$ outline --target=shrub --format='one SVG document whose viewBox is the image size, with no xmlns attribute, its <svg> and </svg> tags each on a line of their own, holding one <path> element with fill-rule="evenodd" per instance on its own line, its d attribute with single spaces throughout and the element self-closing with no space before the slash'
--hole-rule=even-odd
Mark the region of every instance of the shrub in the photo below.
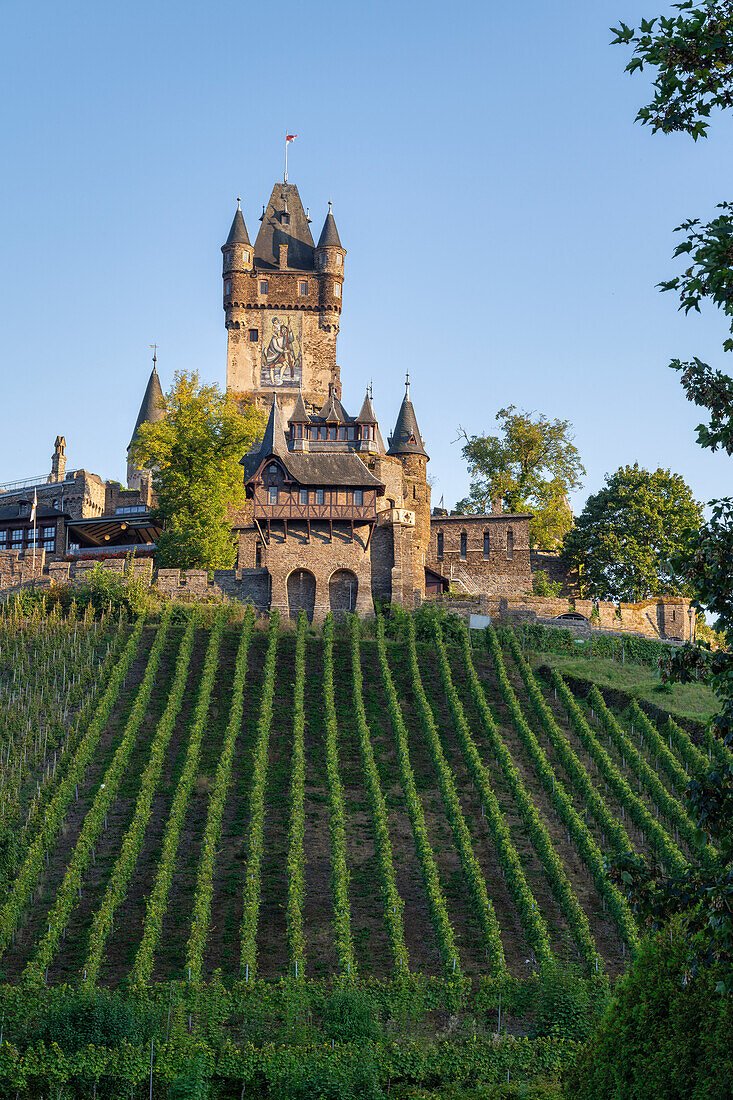
<svg viewBox="0 0 733 1100">
<path fill-rule="evenodd" d="M 353 987 L 340 987 L 335 990 L 325 1003 L 323 1011 L 323 1022 L 324 1030 L 328 1037 L 340 1041 L 352 1041 L 362 1039 L 378 1039 L 382 1032 L 378 1003 L 366 991 Z"/>
<path fill-rule="evenodd" d="M 539 569 L 534 572 L 532 580 L 532 591 L 534 595 L 541 597 L 548 597 L 555 598 L 560 596 L 563 586 L 562 582 L 550 582 L 547 571 Z"/>
<path fill-rule="evenodd" d="M 629 971 L 621 980 L 595 1035 L 583 1050 L 574 1068 L 568 1073 L 567 1094 L 577 1100 L 709 1100 L 728 1100 L 733 1076 L 733 1003 L 716 989 L 716 975 L 711 971 L 701 971 L 693 981 L 686 972 L 690 946 L 676 923 L 644 941 Z"/>
</svg>

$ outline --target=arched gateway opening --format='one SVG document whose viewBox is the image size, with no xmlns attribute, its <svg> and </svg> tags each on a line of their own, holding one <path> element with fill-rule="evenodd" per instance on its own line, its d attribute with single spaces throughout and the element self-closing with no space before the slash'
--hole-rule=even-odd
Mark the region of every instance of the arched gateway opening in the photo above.
<svg viewBox="0 0 733 1100">
<path fill-rule="evenodd" d="M 316 585 L 316 578 L 309 570 L 299 569 L 292 572 L 287 578 L 287 590 L 289 617 L 296 620 L 300 610 L 304 610 L 312 623 L 315 603 Z"/>
<path fill-rule="evenodd" d="M 358 578 L 351 570 L 341 569 L 333 573 L 329 582 L 329 598 L 330 608 L 336 620 L 346 612 L 355 611 L 358 591 Z"/>
</svg>

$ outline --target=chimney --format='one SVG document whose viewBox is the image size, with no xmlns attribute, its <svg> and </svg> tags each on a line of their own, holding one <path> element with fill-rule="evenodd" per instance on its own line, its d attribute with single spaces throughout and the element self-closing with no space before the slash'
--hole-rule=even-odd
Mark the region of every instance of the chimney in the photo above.
<svg viewBox="0 0 733 1100">
<path fill-rule="evenodd" d="M 51 473 L 49 478 L 49 482 L 59 482 L 64 480 L 66 468 L 65 441 L 65 437 L 61 436 L 57 436 L 55 441 L 54 452 L 52 459 Z"/>
<path fill-rule="evenodd" d="M 502 500 L 501 496 L 497 496 L 492 499 L 492 514 L 501 515 L 503 511 Z"/>
</svg>

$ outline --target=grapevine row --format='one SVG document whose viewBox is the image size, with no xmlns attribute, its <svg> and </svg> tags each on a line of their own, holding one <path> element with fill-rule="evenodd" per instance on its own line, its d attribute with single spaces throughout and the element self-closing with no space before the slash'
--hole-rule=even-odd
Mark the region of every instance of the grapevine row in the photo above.
<svg viewBox="0 0 733 1100">
<path fill-rule="evenodd" d="M 692 741 L 688 733 L 679 727 L 672 718 L 668 716 L 665 728 L 678 753 L 689 767 L 699 774 L 709 769 L 709 759 Z"/>
<path fill-rule="evenodd" d="M 145 985 L 152 971 L 155 952 L 160 935 L 175 867 L 180 835 L 185 818 L 191 791 L 198 772 L 201 744 L 216 674 L 222 634 L 227 620 L 226 610 L 222 609 L 216 616 L 211 630 L 191 723 L 185 762 L 175 793 L 167 823 L 155 882 L 147 903 L 142 936 L 130 976 L 131 985 Z"/>
<path fill-rule="evenodd" d="M 512 656 L 518 668 L 532 705 L 545 733 L 573 786 L 606 835 L 612 839 L 611 847 L 618 853 L 633 853 L 634 849 L 626 831 L 599 794 L 586 769 L 571 747 L 567 739 L 559 728 L 529 665 L 524 658 L 513 632 L 507 632 Z"/>
<path fill-rule="evenodd" d="M 513 723 L 546 792 L 591 874 L 599 894 L 603 897 L 624 941 L 634 950 L 638 945 L 638 937 L 632 913 L 617 887 L 611 882 L 605 869 L 604 856 L 587 826 L 575 809 L 571 798 L 556 775 L 537 739 L 525 718 L 507 673 L 496 634 L 490 626 L 488 632 L 489 646 L 491 651 L 501 692 L 512 718 Z M 465 631 L 462 638 L 463 656 L 473 696 L 483 713 L 486 703 L 480 683 L 471 658 L 468 635 Z"/>
<path fill-rule="evenodd" d="M 223 814 L 230 782 L 234 753 L 242 722 L 248 654 L 255 612 L 248 606 L 243 622 L 231 689 L 231 701 L 229 719 L 209 801 L 194 898 L 191 932 L 188 942 L 186 963 L 189 979 L 198 982 L 201 977 L 204 952 L 209 935 L 211 916 L 211 901 L 213 894 L 213 879 Z"/>
<path fill-rule="evenodd" d="M 531 842 L 544 869 L 551 889 L 567 921 L 582 958 L 590 966 L 597 965 L 598 955 L 586 914 L 582 909 L 544 823 L 540 819 L 533 801 L 497 728 L 478 680 L 470 679 L 471 691 L 478 708 L 484 730 L 494 756 L 498 760 L 508 787 Z M 440 678 L 454 710 L 462 707 L 451 674 L 444 642 L 437 624 L 434 629 L 440 670 Z M 463 737 L 471 737 L 467 724 Z M 469 655 L 470 669 L 473 665 Z"/>
<path fill-rule="evenodd" d="M 515 903 L 526 937 L 541 966 L 552 965 L 553 959 L 547 926 L 527 881 L 507 823 L 491 784 L 488 771 L 483 765 L 469 727 L 462 703 L 455 688 L 445 650 L 441 629 L 437 623 L 433 625 L 433 636 L 437 653 L 441 683 L 450 707 L 467 767 L 482 797 L 484 812 L 507 884 Z M 499 740 L 490 715 L 485 718 L 482 710 L 486 730 L 491 740 Z"/>
<path fill-rule="evenodd" d="M 649 745 L 674 784 L 677 790 L 684 791 L 689 783 L 689 778 L 685 768 L 681 766 L 676 757 L 660 735 L 656 727 L 634 699 L 632 701 L 629 711 L 633 725 L 640 730 L 642 748 L 645 735 Z"/>
<path fill-rule="evenodd" d="M 91 986 L 96 982 L 108 937 L 112 931 L 115 913 L 126 897 L 129 881 L 141 852 L 155 794 L 162 772 L 167 748 L 183 701 L 188 675 L 188 669 L 193 649 L 196 618 L 191 615 L 182 638 L 176 660 L 174 674 L 165 710 L 156 729 L 149 760 L 142 778 L 133 818 L 124 837 L 120 852 L 108 882 L 102 902 L 93 919 L 89 938 L 87 959 L 84 970 L 84 981 Z"/>
<path fill-rule="evenodd" d="M 429 748 L 447 816 L 475 904 L 487 953 L 493 972 L 500 977 L 508 973 L 503 950 L 499 926 L 493 906 L 487 895 L 486 886 L 480 866 L 474 852 L 470 833 L 463 814 L 452 771 L 445 757 L 432 711 L 424 690 L 417 657 L 414 623 L 411 618 L 408 622 L 408 652 L 413 688 L 421 723 Z"/>
<path fill-rule="evenodd" d="M 603 727 L 638 779 L 648 790 L 656 805 L 668 820 L 684 838 L 690 847 L 695 847 L 695 830 L 681 803 L 669 793 L 657 776 L 621 729 L 615 718 L 608 709 L 595 684 L 588 695 L 588 700 L 599 716 Z M 710 849 L 701 849 L 700 854 L 704 862 L 709 862 L 713 857 Z"/>
<path fill-rule="evenodd" d="M 342 972 L 354 976 L 355 960 L 350 916 L 349 891 L 350 879 L 346 856 L 345 825 L 345 813 L 338 759 L 338 732 L 335 706 L 333 672 L 333 649 L 334 627 L 333 618 L 330 612 L 326 619 L 323 632 L 324 648 L 323 665 L 325 744 L 325 753 L 329 806 L 329 820 L 332 861 L 332 881 L 334 900 L 335 943 L 337 958 Z"/>
<path fill-rule="evenodd" d="M 137 691 L 132 709 L 124 729 L 122 738 L 91 806 L 84 819 L 83 825 L 47 919 L 48 927 L 24 973 L 24 978 L 31 983 L 41 978 L 55 954 L 61 935 L 65 928 L 77 897 L 77 892 L 81 896 L 81 879 L 93 855 L 93 848 L 104 826 L 109 809 L 115 800 L 119 786 L 125 774 L 143 722 L 146 715 L 167 637 L 172 608 L 170 603 L 162 616 L 148 660 L 143 679 Z"/>
<path fill-rule="evenodd" d="M 404 904 L 397 887 L 395 878 L 392 847 L 389 833 L 387 809 L 372 748 L 370 731 L 364 705 L 359 636 L 359 619 L 355 614 L 350 621 L 350 634 L 355 716 L 363 769 L 371 808 L 376 856 L 381 878 L 381 887 L 389 939 L 393 956 L 395 972 L 400 975 L 405 975 L 410 971 L 404 935 L 403 909 Z"/>
<path fill-rule="evenodd" d="M 426 826 L 423 809 L 418 794 L 413 771 L 410 762 L 408 736 L 387 658 L 383 618 L 377 618 L 377 652 L 388 709 L 397 744 L 400 776 L 414 837 L 423 879 L 440 950 L 444 965 L 449 973 L 459 973 L 459 963 L 455 940 Z"/>
<path fill-rule="evenodd" d="M 595 762 L 604 780 L 640 830 L 649 837 L 650 843 L 664 861 L 673 869 L 681 869 L 685 864 L 684 858 L 667 833 L 651 815 L 645 803 L 636 795 L 586 722 L 574 697 L 557 670 L 552 670 L 551 681 L 568 713 L 581 743 Z"/>
<path fill-rule="evenodd" d="M 56 837 L 64 821 L 69 804 L 90 762 L 119 695 L 123 683 L 139 647 L 144 621 L 141 616 L 137 621 L 119 661 L 112 669 L 107 687 L 96 711 L 75 753 L 64 778 L 46 809 L 44 823 L 37 833 L 18 874 L 10 895 L 0 911 L 0 955 L 6 950 L 22 913 L 25 909 L 42 871 L 45 853 Z"/>
<path fill-rule="evenodd" d="M 298 617 L 295 656 L 295 674 L 293 716 L 293 755 L 290 790 L 290 800 L 291 808 L 287 863 L 287 891 L 286 922 L 290 962 L 293 968 L 293 975 L 299 979 L 304 978 L 305 942 L 303 927 L 303 906 L 305 894 L 305 745 L 304 741 L 305 723 L 304 698 L 306 663 L 306 641 L 307 619 L 305 612 L 301 610 Z"/>
<path fill-rule="evenodd" d="M 244 887 L 241 954 L 241 969 L 246 979 L 251 980 L 255 977 L 257 958 L 257 933 L 261 895 L 261 864 L 263 853 L 263 844 L 269 744 L 272 721 L 279 621 L 278 611 L 273 611 L 270 616 L 258 726 L 258 734 L 254 752 L 252 782 L 249 807 L 250 817 L 247 858 Z"/>
</svg>

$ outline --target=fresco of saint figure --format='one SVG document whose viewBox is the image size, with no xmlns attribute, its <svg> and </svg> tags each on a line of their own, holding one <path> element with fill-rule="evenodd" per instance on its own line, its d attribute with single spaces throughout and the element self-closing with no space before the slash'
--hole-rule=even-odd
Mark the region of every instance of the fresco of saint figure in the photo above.
<svg viewBox="0 0 733 1100">
<path fill-rule="evenodd" d="M 266 347 L 263 342 L 261 380 L 262 385 L 298 385 L 301 377 L 302 356 L 296 336 L 293 332 L 290 321 L 274 317 L 271 322 L 271 335 Z"/>
</svg>

